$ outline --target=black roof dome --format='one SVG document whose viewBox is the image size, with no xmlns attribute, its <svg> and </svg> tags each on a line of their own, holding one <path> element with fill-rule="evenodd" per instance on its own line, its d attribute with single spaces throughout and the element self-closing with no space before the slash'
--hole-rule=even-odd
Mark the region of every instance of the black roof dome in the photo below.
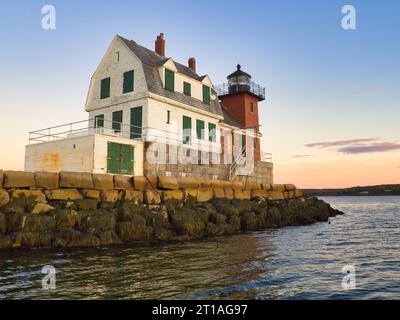
<svg viewBox="0 0 400 320">
<path fill-rule="evenodd" d="M 252 78 L 250 77 L 252 76 L 247 73 L 241 70 L 241 66 L 239 63 L 237 66 L 237 70 L 229 75 L 227 78 L 229 79 L 229 78 L 237 76 L 244 76 L 250 78 Z"/>
</svg>

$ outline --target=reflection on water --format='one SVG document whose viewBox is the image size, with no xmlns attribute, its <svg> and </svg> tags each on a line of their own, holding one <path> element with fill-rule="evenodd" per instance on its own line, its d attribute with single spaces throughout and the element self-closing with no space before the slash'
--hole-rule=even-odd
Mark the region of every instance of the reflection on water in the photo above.
<svg viewBox="0 0 400 320">
<path fill-rule="evenodd" d="M 139 245 L 127 247 L 115 247 L 98 249 L 9 251 L 0 253 L 0 299 L 38 298 L 43 299 L 148 299 L 152 298 L 195 299 L 209 298 L 216 299 L 255 299 L 378 298 L 400 298 L 400 197 L 333 197 L 324 199 L 338 209 L 345 211 L 346 215 L 333 218 L 330 223 L 320 223 L 309 226 L 285 228 L 191 242 L 162 245 Z M 57 289 L 52 291 L 41 290 L 41 267 L 51 264 L 57 269 Z M 341 288 L 342 275 L 341 270 L 344 265 L 355 265 L 357 274 L 357 290 L 345 291 Z"/>
</svg>

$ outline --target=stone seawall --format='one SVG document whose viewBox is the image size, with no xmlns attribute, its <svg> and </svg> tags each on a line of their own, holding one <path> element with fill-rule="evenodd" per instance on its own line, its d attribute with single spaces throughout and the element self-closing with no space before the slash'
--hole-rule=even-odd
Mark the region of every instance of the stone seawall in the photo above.
<svg viewBox="0 0 400 320">
<path fill-rule="evenodd" d="M 205 180 L 190 178 L 125 176 L 116 175 L 64 172 L 59 173 L 6 171 L 0 170 L 0 248 L 37 247 L 72 247 L 105 245 L 126 243 L 134 241 L 179 241 L 251 230 L 257 230 L 292 225 L 301 225 L 321 221 L 327 221 L 329 217 L 341 213 L 322 201 L 312 197 L 304 198 L 302 191 L 291 184 L 280 185 L 274 184 L 245 183 L 237 181 Z"/>
</svg>

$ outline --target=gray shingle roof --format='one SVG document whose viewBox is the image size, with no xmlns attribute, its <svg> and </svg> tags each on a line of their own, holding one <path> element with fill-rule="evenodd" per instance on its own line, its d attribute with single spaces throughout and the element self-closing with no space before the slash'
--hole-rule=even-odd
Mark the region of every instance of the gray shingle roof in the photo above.
<svg viewBox="0 0 400 320">
<path fill-rule="evenodd" d="M 165 63 L 170 58 L 162 57 L 153 51 L 141 46 L 132 40 L 128 40 L 120 36 L 118 36 L 127 46 L 142 62 L 146 80 L 149 92 L 183 103 L 201 110 L 213 113 L 219 116 L 223 116 L 220 104 L 218 99 L 211 100 L 211 104 L 208 105 L 199 100 L 179 92 L 171 92 L 163 87 L 157 68 Z M 179 73 L 181 73 L 197 81 L 202 81 L 205 76 L 200 76 L 188 67 L 174 61 L 174 63 Z M 211 88 L 213 95 L 217 96 L 216 92 Z"/>
</svg>

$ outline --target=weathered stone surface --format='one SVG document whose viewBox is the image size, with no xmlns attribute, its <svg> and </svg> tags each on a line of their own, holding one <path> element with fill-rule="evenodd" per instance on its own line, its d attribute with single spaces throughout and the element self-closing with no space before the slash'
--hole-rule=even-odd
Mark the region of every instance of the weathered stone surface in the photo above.
<svg viewBox="0 0 400 320">
<path fill-rule="evenodd" d="M 214 195 L 214 192 L 212 188 L 199 188 L 198 190 L 197 201 L 200 202 L 205 202 L 210 200 L 213 199 Z"/>
<path fill-rule="evenodd" d="M 110 174 L 92 174 L 93 188 L 97 190 L 113 190 L 114 188 L 114 176 Z"/>
<path fill-rule="evenodd" d="M 196 211 L 185 208 L 184 213 L 182 210 L 175 213 L 171 216 L 172 222 L 178 235 L 188 235 L 194 237 L 199 237 L 203 234 L 205 226 L 204 222 L 202 221 L 200 217 L 196 212 Z"/>
<path fill-rule="evenodd" d="M 107 245 L 122 244 L 122 242 L 114 231 L 103 231 L 98 234 L 98 238 L 100 239 L 100 243 L 103 245 Z"/>
<path fill-rule="evenodd" d="M 285 185 L 281 184 L 273 184 L 271 185 L 272 191 L 285 191 Z"/>
<path fill-rule="evenodd" d="M 270 196 L 270 192 L 266 190 L 253 190 L 251 193 L 251 199 L 264 198 L 268 198 Z"/>
<path fill-rule="evenodd" d="M 288 191 L 292 191 L 296 190 L 296 189 L 295 185 L 291 184 L 285 184 L 284 187 L 285 185 L 285 190 Z"/>
<path fill-rule="evenodd" d="M 227 217 L 223 214 L 216 212 L 213 213 L 212 212 L 209 218 L 211 222 L 217 225 L 221 225 L 226 223 L 227 221 Z"/>
<path fill-rule="evenodd" d="M 0 234 L 4 234 L 6 231 L 6 221 L 5 216 L 4 214 L 0 212 Z"/>
<path fill-rule="evenodd" d="M 81 222 L 81 215 L 79 215 L 77 211 L 73 210 L 64 209 L 60 210 L 57 210 L 55 213 L 56 228 L 59 230 L 62 230 L 66 228 L 73 228 L 78 226 Z"/>
<path fill-rule="evenodd" d="M 27 214 L 23 220 L 22 225 L 22 231 L 27 232 L 51 232 L 55 230 L 56 226 L 56 221 L 54 216 L 38 215 L 31 214 Z"/>
<path fill-rule="evenodd" d="M 233 181 L 231 181 L 232 190 L 233 189 L 244 189 L 244 182 L 237 180 Z"/>
<path fill-rule="evenodd" d="M 51 246 L 54 237 L 52 233 L 48 233 L 44 232 L 41 233 L 37 232 L 18 232 L 14 234 L 13 235 L 12 239 L 13 245 L 13 247 L 47 247 Z"/>
<path fill-rule="evenodd" d="M 200 182 L 200 188 L 211 188 L 212 186 L 212 184 L 213 180 L 207 179 L 201 179 Z"/>
<path fill-rule="evenodd" d="M 26 220 L 26 214 L 24 213 L 17 213 L 13 214 L 5 214 L 6 228 L 6 234 L 10 234 L 14 232 L 21 231 Z"/>
<path fill-rule="evenodd" d="M 0 189 L 1 189 L 3 188 L 4 174 L 2 169 L 0 169 Z"/>
<path fill-rule="evenodd" d="M 76 189 L 58 189 L 54 190 L 45 190 L 45 194 L 48 200 L 72 200 L 83 199 L 83 195 Z"/>
<path fill-rule="evenodd" d="M 121 190 L 119 193 L 119 200 L 122 201 L 131 201 L 137 204 L 139 204 L 143 203 L 144 198 L 143 193 L 142 191 L 134 190 Z"/>
<path fill-rule="evenodd" d="M 219 236 L 223 234 L 224 232 L 223 228 L 222 228 L 211 222 L 208 222 L 205 227 L 205 231 L 204 231 L 207 236 Z"/>
<path fill-rule="evenodd" d="M 234 192 L 232 188 L 224 188 L 225 194 L 225 198 L 229 200 L 235 199 L 234 198 Z"/>
<path fill-rule="evenodd" d="M 32 211 L 32 214 L 41 214 L 46 213 L 55 209 L 53 206 L 43 203 L 37 203 L 34 207 Z"/>
<path fill-rule="evenodd" d="M 176 177 L 172 177 L 171 175 L 170 177 L 164 176 L 160 176 L 158 179 L 158 187 L 161 189 L 178 190 L 179 188 L 179 186 Z"/>
<path fill-rule="evenodd" d="M 119 237 L 122 241 L 138 241 L 151 240 L 153 237 L 153 228 L 148 226 L 138 225 L 133 224 L 135 223 L 129 222 L 119 222 L 116 227 L 116 232 Z"/>
<path fill-rule="evenodd" d="M 99 199 L 100 197 L 100 190 L 90 189 L 82 189 L 81 192 L 85 198 L 92 199 Z"/>
<path fill-rule="evenodd" d="M 68 247 L 96 247 L 100 245 L 101 243 L 99 238 L 92 234 L 79 234 L 81 235 L 77 235 L 72 241 L 68 243 Z"/>
<path fill-rule="evenodd" d="M 60 188 L 68 188 L 89 189 L 93 189 L 93 185 L 92 174 L 88 173 L 72 172 L 63 171 L 59 173 L 60 175 Z"/>
<path fill-rule="evenodd" d="M 154 235 L 155 239 L 161 241 L 166 241 L 171 240 L 175 237 L 175 233 L 171 230 L 166 229 L 162 228 L 155 230 Z"/>
<path fill-rule="evenodd" d="M 24 198 L 29 199 L 33 202 L 40 203 L 46 203 L 46 197 L 44 193 L 40 190 L 29 190 L 21 189 L 17 189 L 12 192 L 12 198 L 16 199 L 20 198 Z"/>
<path fill-rule="evenodd" d="M 225 198 L 225 193 L 224 188 L 218 188 L 218 187 L 213 189 L 214 193 L 214 198 L 218 198 L 223 199 Z"/>
<path fill-rule="evenodd" d="M 35 187 L 35 183 L 34 174 L 33 172 L 15 171 L 4 171 L 4 188 L 20 188 Z"/>
<path fill-rule="evenodd" d="M 262 186 L 261 184 L 254 181 L 252 181 L 245 183 L 244 191 L 245 190 L 262 190 Z"/>
<path fill-rule="evenodd" d="M 155 176 L 134 176 L 133 178 L 132 176 L 134 188 L 136 190 L 143 191 L 152 190 L 156 188 L 157 188 L 157 177 Z"/>
<path fill-rule="evenodd" d="M 100 194 L 101 199 L 103 202 L 107 202 L 114 203 L 118 201 L 118 190 L 108 190 L 104 191 L 101 191 L 101 196 Z"/>
<path fill-rule="evenodd" d="M 178 185 L 180 189 L 195 189 L 199 187 L 201 182 L 200 179 L 192 177 L 178 177 L 177 179 Z"/>
<path fill-rule="evenodd" d="M 8 192 L 2 189 L 0 189 L 0 209 L 7 205 L 10 201 L 10 198 Z"/>
<path fill-rule="evenodd" d="M 251 198 L 251 194 L 250 190 L 234 189 L 234 199 L 241 200 L 250 200 Z"/>
<path fill-rule="evenodd" d="M 115 175 L 114 178 L 114 188 L 117 190 L 134 190 L 132 176 L 119 175 Z"/>
<path fill-rule="evenodd" d="M 76 209 L 81 210 L 96 210 L 98 206 L 98 200 L 96 199 L 78 199 L 73 201 L 76 206 Z"/>
<path fill-rule="evenodd" d="M 262 186 L 263 190 L 269 191 L 272 190 L 271 184 L 267 183 L 262 183 Z"/>
<path fill-rule="evenodd" d="M 10 237 L 8 235 L 4 235 L 0 234 L 0 249 L 4 249 L 9 248 L 12 246 L 12 242 Z"/>
<path fill-rule="evenodd" d="M 165 190 L 163 191 L 162 192 L 162 200 L 165 201 L 175 200 L 179 201 L 183 200 L 183 192 L 180 190 Z"/>
<path fill-rule="evenodd" d="M 161 203 L 161 197 L 159 192 L 152 190 L 148 190 L 143 192 L 144 199 L 144 203 L 152 205 L 159 204 Z"/>
<path fill-rule="evenodd" d="M 36 187 L 50 190 L 53 189 L 59 189 L 59 173 L 41 172 L 35 172 L 34 176 L 35 182 Z"/>
<path fill-rule="evenodd" d="M 293 192 L 295 192 L 294 196 L 297 197 L 302 197 L 304 194 L 305 193 L 301 190 L 297 189 Z"/>
<path fill-rule="evenodd" d="M 245 230 L 257 230 L 259 227 L 259 222 L 254 212 L 245 212 L 240 215 L 242 229 Z"/>
<path fill-rule="evenodd" d="M 270 195 L 269 196 L 270 199 L 275 200 L 282 200 L 286 197 L 284 197 L 284 192 L 282 191 L 269 191 Z"/>
<path fill-rule="evenodd" d="M 197 201 L 198 189 L 199 188 L 188 188 L 183 190 L 185 200 L 187 201 L 192 200 Z"/>
<path fill-rule="evenodd" d="M 214 188 L 228 188 L 232 187 L 232 185 L 231 181 L 223 180 L 211 180 L 211 186 Z"/>
<path fill-rule="evenodd" d="M 116 221 L 116 217 L 113 213 L 106 210 L 97 210 L 95 211 L 90 211 L 82 212 L 83 216 L 81 219 L 80 228 L 83 232 L 87 233 L 96 234 L 100 232 L 107 231 L 111 231 L 115 230 Z"/>
</svg>

